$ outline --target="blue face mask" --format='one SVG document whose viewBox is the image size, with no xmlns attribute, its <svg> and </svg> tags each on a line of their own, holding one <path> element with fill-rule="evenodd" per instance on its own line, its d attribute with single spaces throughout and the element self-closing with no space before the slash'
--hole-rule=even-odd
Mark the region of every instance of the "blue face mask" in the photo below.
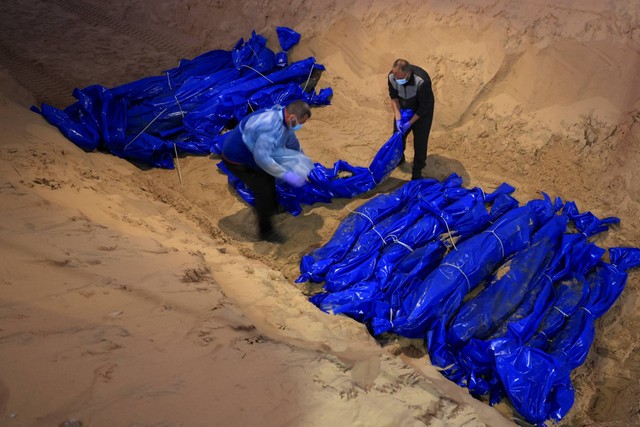
<svg viewBox="0 0 640 427">
<path fill-rule="evenodd" d="M 406 84 L 409 81 L 406 78 L 402 79 L 398 79 L 396 78 L 395 80 L 397 84 L 402 85 Z"/>
<path fill-rule="evenodd" d="M 295 119 L 296 124 L 294 126 L 293 123 L 292 124 L 293 120 L 290 122 L 290 129 L 295 132 L 296 131 L 302 128 L 302 124 L 299 124 L 296 117 Z"/>
</svg>

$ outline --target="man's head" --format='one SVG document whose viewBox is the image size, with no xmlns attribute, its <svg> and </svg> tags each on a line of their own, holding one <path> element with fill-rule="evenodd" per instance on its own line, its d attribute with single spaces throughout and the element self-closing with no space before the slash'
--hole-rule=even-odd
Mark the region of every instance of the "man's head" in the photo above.
<svg viewBox="0 0 640 427">
<path fill-rule="evenodd" d="M 311 116 L 311 111 L 309 105 L 305 102 L 301 100 L 297 100 L 292 102 L 285 107 L 285 118 L 287 126 L 291 129 L 297 129 L 308 120 Z"/>
<path fill-rule="evenodd" d="M 403 59 L 397 59 L 393 65 L 392 72 L 397 83 L 400 84 L 405 84 L 410 78 L 412 73 L 411 68 L 409 62 Z"/>
</svg>

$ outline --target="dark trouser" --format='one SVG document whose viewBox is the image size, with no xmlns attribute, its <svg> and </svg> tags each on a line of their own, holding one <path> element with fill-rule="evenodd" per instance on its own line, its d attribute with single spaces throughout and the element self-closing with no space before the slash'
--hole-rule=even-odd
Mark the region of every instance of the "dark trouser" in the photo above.
<svg viewBox="0 0 640 427">
<path fill-rule="evenodd" d="M 277 192 L 275 184 L 275 177 L 261 170 L 251 168 L 233 163 L 223 159 L 223 161 L 228 170 L 239 179 L 254 193 L 255 201 L 254 209 L 257 215 L 260 234 L 265 235 L 273 230 L 272 217 L 277 213 L 278 209 Z"/>
<path fill-rule="evenodd" d="M 433 108 L 427 114 L 415 122 L 409 130 L 413 133 L 414 143 L 414 157 L 412 173 L 412 178 L 417 178 L 421 176 L 422 169 L 425 167 L 426 163 L 427 149 L 430 132 L 433 119 Z M 408 132 L 403 137 L 403 152 L 405 151 Z M 393 126 L 395 133 L 397 130 L 395 120 Z"/>
</svg>

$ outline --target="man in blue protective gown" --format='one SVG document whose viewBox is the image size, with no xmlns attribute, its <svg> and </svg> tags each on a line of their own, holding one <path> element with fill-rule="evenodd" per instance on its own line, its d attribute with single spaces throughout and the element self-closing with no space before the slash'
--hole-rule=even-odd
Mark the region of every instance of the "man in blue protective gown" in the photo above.
<svg viewBox="0 0 640 427">
<path fill-rule="evenodd" d="M 276 179 L 280 179 L 294 187 L 302 187 L 306 182 L 307 170 L 295 167 L 295 163 L 283 161 L 283 158 L 292 158 L 285 153 L 301 154 L 302 150 L 295 133 L 311 116 L 309 105 L 303 101 L 297 100 L 284 107 L 278 105 L 272 108 L 257 111 L 247 116 L 231 131 L 224 141 L 222 151 L 222 159 L 228 170 L 244 183 L 254 194 L 260 239 L 276 243 L 284 242 L 284 237 L 274 229 L 272 219 L 278 210 Z"/>
<path fill-rule="evenodd" d="M 430 78 L 426 71 L 419 67 L 411 64 L 403 59 L 397 59 L 394 63 L 392 69 L 388 75 L 388 87 L 391 104 L 394 115 L 394 132 L 400 130 L 403 134 L 403 156 L 400 164 L 405 162 L 404 151 L 406 144 L 406 138 L 409 131 L 413 131 L 414 145 L 414 157 L 411 180 L 422 178 L 422 169 L 426 166 L 427 147 L 434 114 L 434 97 Z M 401 110 L 409 110 L 413 113 L 408 121 L 401 119 Z"/>
</svg>

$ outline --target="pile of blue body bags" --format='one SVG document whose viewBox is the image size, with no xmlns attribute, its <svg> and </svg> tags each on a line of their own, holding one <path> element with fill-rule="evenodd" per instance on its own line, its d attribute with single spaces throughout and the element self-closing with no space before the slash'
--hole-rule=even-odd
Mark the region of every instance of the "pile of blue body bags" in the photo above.
<svg viewBox="0 0 640 427">
<path fill-rule="evenodd" d="M 112 88 L 96 85 L 73 91 L 76 102 L 62 110 L 46 104 L 32 108 L 63 133 L 67 138 L 86 151 L 101 150 L 151 167 L 174 168 L 174 158 L 181 154 L 219 154 L 226 131 L 236 126 L 239 121 L 251 112 L 301 99 L 313 107 L 329 105 L 333 94 L 331 88 L 314 90 L 324 68 L 312 57 L 289 64 L 287 52 L 299 42 L 301 35 L 288 27 L 276 27 L 281 52 L 275 53 L 267 47 L 267 39 L 254 32 L 248 42 L 240 39 L 231 50 L 213 50 L 190 60 L 182 60 L 179 66 L 157 75 Z M 331 168 L 316 163 L 310 171 L 307 184 L 299 189 L 278 182 L 279 202 L 294 215 L 301 213 L 301 205 L 329 201 L 335 197 L 349 198 L 372 189 L 395 169 L 402 155 L 402 135 L 396 134 L 383 144 L 368 167 L 353 166 L 339 159 Z M 250 205 L 254 203 L 252 193 L 219 162 L 218 167 L 229 176 L 229 182 Z"/>
<path fill-rule="evenodd" d="M 620 221 L 614 217 L 600 219 L 589 212 L 580 213 L 575 203 L 544 197 L 522 205 L 510 195 L 515 190 L 505 183 L 489 194 L 479 188 L 463 189 L 461 178 L 454 174 L 442 182 L 430 179 L 411 181 L 391 194 L 378 196 L 359 207 L 344 220 L 328 243 L 301 258 L 299 281 L 324 282 L 324 291 L 311 297 L 311 301 L 324 311 L 344 314 L 366 324 L 374 335 L 389 332 L 412 338 L 424 338 L 433 365 L 441 367 L 444 375 L 478 396 L 487 396 L 492 405 L 507 396 L 516 410 L 530 423 L 543 423 L 549 419 L 560 420 L 573 405 L 574 391 L 570 378 L 571 371 L 583 363 L 594 338 L 594 321 L 609 309 L 623 290 L 627 277 L 627 270 L 640 265 L 640 248 L 610 248 L 605 262 L 606 251 L 589 240 Z"/>
</svg>

